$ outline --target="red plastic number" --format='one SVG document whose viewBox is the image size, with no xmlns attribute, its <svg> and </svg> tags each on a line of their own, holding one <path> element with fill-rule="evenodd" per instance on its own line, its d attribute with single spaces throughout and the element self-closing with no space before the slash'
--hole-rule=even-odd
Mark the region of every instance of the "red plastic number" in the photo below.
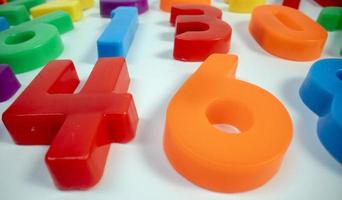
<svg viewBox="0 0 342 200">
<path fill-rule="evenodd" d="M 221 11 L 214 7 L 202 5 L 203 6 L 195 5 L 178 5 L 172 7 L 170 21 L 172 25 L 176 21 L 176 31 L 173 55 L 175 59 L 187 61 L 203 61 L 210 55 L 214 53 L 228 53 L 230 46 L 230 42 L 232 31 L 230 25 L 220 19 L 222 15 Z M 195 15 L 188 15 L 193 13 Z"/>
<path fill-rule="evenodd" d="M 297 9 L 299 8 L 300 2 L 302 0 L 283 0 L 283 4 L 282 5 L 290 7 Z"/>
<path fill-rule="evenodd" d="M 333 6 L 342 6 L 342 0 L 315 0 L 317 3 L 324 7 Z"/>
<path fill-rule="evenodd" d="M 135 135 L 138 119 L 132 96 L 126 92 L 130 81 L 124 58 L 103 58 L 98 60 L 87 82 L 79 93 L 73 94 L 79 82 L 73 63 L 67 60 L 53 61 L 47 65 L 3 115 L 3 120 L 15 142 L 19 144 L 30 145 L 38 145 L 51 144 L 45 158 L 47 164 L 56 185 L 61 189 L 83 189 L 88 188 L 96 184 L 102 176 L 107 156 L 111 142 L 125 143 L 131 140 Z"/>
<path fill-rule="evenodd" d="M 174 26 L 176 22 L 176 18 L 181 15 L 203 15 L 219 19 L 221 19 L 222 15 L 222 11 L 219 9 L 215 7 L 203 5 L 191 5 L 185 4 L 183 5 L 173 6 L 171 10 L 170 21 L 171 25 L 173 25 Z"/>
</svg>

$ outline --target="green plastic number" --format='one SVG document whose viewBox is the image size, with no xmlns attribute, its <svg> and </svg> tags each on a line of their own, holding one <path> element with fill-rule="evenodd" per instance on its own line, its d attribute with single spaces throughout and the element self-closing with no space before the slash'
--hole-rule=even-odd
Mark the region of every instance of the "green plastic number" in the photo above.
<svg viewBox="0 0 342 200">
<path fill-rule="evenodd" d="M 34 24 L 31 26 L 23 26 L 15 27 L 1 33 L 0 36 L 0 59 L 1 63 L 5 63 L 10 65 L 12 69 L 15 73 L 20 73 L 24 72 L 29 71 L 45 64 L 50 60 L 57 57 L 62 53 L 63 49 L 63 44 L 59 35 L 57 28 L 50 25 L 44 24 Z"/>
<path fill-rule="evenodd" d="M 40 67 L 59 56 L 63 50 L 63 44 L 60 35 L 73 29 L 73 24 L 69 14 L 63 11 L 58 11 L 38 18 L 11 28 L 0 33 L 0 63 L 9 64 L 15 73 L 23 73 Z"/>
<path fill-rule="evenodd" d="M 31 8 L 38 5 L 42 4 L 46 2 L 46 0 L 13 0 L 9 2 L 5 5 L 3 6 L 11 5 L 15 6 L 17 5 L 21 5 L 26 6 L 24 7 L 28 10 L 26 11 L 30 11 Z"/>
<path fill-rule="evenodd" d="M 342 29 L 342 7 L 327 7 L 322 9 L 317 20 L 317 22 L 321 25 L 328 31 L 341 31 Z M 340 54 L 342 57 L 342 49 L 341 47 Z"/>
<path fill-rule="evenodd" d="M 0 16 L 5 17 L 11 26 L 12 25 L 17 25 L 30 20 L 30 17 L 28 12 L 24 5 L 19 5 L 15 6 L 7 5 L 5 6 L 0 6 Z"/>
</svg>

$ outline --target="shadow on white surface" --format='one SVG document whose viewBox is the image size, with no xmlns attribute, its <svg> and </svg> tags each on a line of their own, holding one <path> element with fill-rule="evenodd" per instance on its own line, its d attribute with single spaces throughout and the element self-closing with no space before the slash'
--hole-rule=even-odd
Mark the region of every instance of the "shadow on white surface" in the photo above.
<svg viewBox="0 0 342 200">
<path fill-rule="evenodd" d="M 8 132 L 3 123 L 1 123 L 0 130 L 0 143 L 6 143 L 11 145 L 15 145 L 14 141 L 11 138 Z"/>
<path fill-rule="evenodd" d="M 174 60 L 173 57 L 173 50 L 171 49 L 166 49 L 168 50 L 160 51 L 161 52 L 157 54 L 157 57 L 161 59 Z"/>
<path fill-rule="evenodd" d="M 87 20 L 92 22 L 90 27 L 82 27 L 82 32 L 88 32 L 88 35 L 89 39 L 87 40 L 92 40 L 92 42 L 89 42 L 82 45 L 88 45 L 85 47 L 81 47 L 88 50 L 86 52 L 84 55 L 81 59 L 84 62 L 88 64 L 93 64 L 97 61 L 98 57 L 97 48 L 97 40 L 105 30 L 111 21 L 111 19 L 109 18 L 104 18 L 100 17 L 99 18 L 100 14 L 96 12 L 97 13 L 89 13 L 87 16 Z M 97 38 L 94 41 L 93 38 Z M 104 22 L 100 20 L 105 20 Z M 95 31 L 90 31 L 93 30 Z"/>
<path fill-rule="evenodd" d="M 173 44 L 174 38 L 174 32 L 164 32 L 160 34 L 160 40 L 162 41 L 166 41 L 171 43 L 172 44 Z"/>
<path fill-rule="evenodd" d="M 335 160 L 331 156 L 324 148 L 324 147 L 320 142 L 317 135 L 317 116 L 308 109 L 301 100 L 299 94 L 299 89 L 303 81 L 302 79 L 296 78 L 291 79 L 287 80 L 283 87 L 284 96 L 293 108 L 298 112 L 299 116 L 298 120 L 294 121 L 293 119 L 294 127 L 294 138 L 297 138 L 301 145 L 317 160 L 322 163 L 337 175 L 341 176 L 342 166 Z"/>
<path fill-rule="evenodd" d="M 166 28 L 172 27 L 170 23 L 168 22 L 170 21 L 162 21 L 155 23 L 159 26 L 164 27 L 168 27 Z"/>
<path fill-rule="evenodd" d="M 58 190 L 56 186 L 54 184 L 51 175 L 49 174 L 47 166 L 44 160 L 45 159 L 45 155 L 49 146 L 46 146 L 46 150 L 43 151 L 43 153 L 38 154 L 33 157 L 32 156 L 31 162 L 29 167 L 32 167 L 27 171 L 29 172 L 25 180 L 28 183 L 26 184 L 35 185 L 39 187 L 43 187 L 50 190 Z M 31 146 L 27 147 L 30 148 L 30 147 Z"/>
<path fill-rule="evenodd" d="M 191 183 L 187 181 L 173 169 L 166 156 L 163 149 L 163 140 L 166 110 L 167 109 L 169 100 L 160 102 L 164 102 L 156 107 L 153 114 L 151 114 L 152 118 L 146 119 L 140 119 L 139 136 L 136 142 L 142 146 L 141 151 L 148 166 L 149 166 L 167 182 L 172 184 L 176 184 L 183 187 L 188 187 L 192 185 Z M 193 187 L 197 186 L 192 186 Z"/>
</svg>

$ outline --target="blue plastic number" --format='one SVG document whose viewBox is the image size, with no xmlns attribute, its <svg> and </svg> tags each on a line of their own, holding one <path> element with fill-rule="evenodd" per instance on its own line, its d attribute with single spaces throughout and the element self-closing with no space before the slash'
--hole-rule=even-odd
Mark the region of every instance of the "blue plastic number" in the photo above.
<svg viewBox="0 0 342 200">
<path fill-rule="evenodd" d="M 1 31 L 5 30 L 9 28 L 9 24 L 6 19 L 7 18 L 1 17 L 0 18 L 0 31 Z"/>
<path fill-rule="evenodd" d="M 133 7 L 119 7 L 112 11 L 112 20 L 108 26 L 97 41 L 98 57 L 111 57 L 120 56 L 125 57 L 133 40 L 136 31 L 138 26 L 138 13 L 137 8 Z"/>
<path fill-rule="evenodd" d="M 315 113 L 319 116 L 318 126 L 317 130 L 320 141 L 329 152 L 338 162 L 342 163 L 342 59 L 322 59 L 313 64 L 307 76 L 300 89 L 300 96 L 305 104 Z"/>
</svg>

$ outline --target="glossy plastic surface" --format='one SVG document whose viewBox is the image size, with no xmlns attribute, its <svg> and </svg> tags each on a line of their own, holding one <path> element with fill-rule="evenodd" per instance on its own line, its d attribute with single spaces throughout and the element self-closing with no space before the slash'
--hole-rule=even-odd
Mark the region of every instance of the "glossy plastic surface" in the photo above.
<svg viewBox="0 0 342 200">
<path fill-rule="evenodd" d="M 187 4 L 198 5 L 200 4 L 205 5 L 209 5 L 211 4 L 211 0 L 160 0 L 160 9 L 166 12 L 170 12 L 172 7 L 173 6 L 174 6 L 182 4 Z"/>
<path fill-rule="evenodd" d="M 296 9 L 284 6 L 272 5 L 263 5 L 265 6 L 260 6 L 254 9 L 249 26 L 250 33 L 263 49 L 271 54 L 285 59 L 299 61 L 309 61 L 314 60 L 320 57 L 322 52 L 328 35 L 327 34 L 326 30 L 314 21 Z"/>
<path fill-rule="evenodd" d="M 190 5 L 186 7 L 175 7 L 172 11 L 173 13 L 170 18 L 171 24 L 176 15 L 176 29 L 173 53 L 174 58 L 178 60 L 189 61 L 203 61 L 210 55 L 214 53 L 225 53 L 229 51 L 232 31 L 230 25 L 220 19 L 221 16 L 220 11 L 218 11 L 213 8 L 194 6 L 192 9 Z M 180 13 L 186 13 L 185 10 L 190 13 L 194 11 L 198 13 L 203 13 L 203 15 L 183 15 Z"/>
<path fill-rule="evenodd" d="M 323 26 L 327 31 L 341 31 L 342 29 L 342 7 L 327 7 L 322 9 L 317 20 L 317 22 Z M 340 54 L 342 57 L 342 48 L 341 46 Z"/>
<path fill-rule="evenodd" d="M 83 16 L 83 7 L 79 0 L 54 0 L 38 6 L 34 7 L 30 10 L 31 12 L 32 17 L 34 18 L 53 12 L 58 11 L 62 11 L 60 10 L 67 12 L 71 17 L 73 21 L 79 21 Z"/>
<path fill-rule="evenodd" d="M 5 64 L 0 64 L 0 102 L 6 101 L 7 100 L 13 96 L 20 87 L 21 86 L 19 82 L 9 66 Z"/>
<path fill-rule="evenodd" d="M 47 24 L 52 25 L 57 28 L 59 33 L 62 34 L 63 34 L 72 30 L 73 30 L 74 26 L 72 20 L 70 16 L 67 12 L 63 11 L 54 11 L 56 12 L 52 12 L 45 15 L 43 15 L 25 23 L 20 25 L 21 26 L 29 26 L 29 25 L 41 23 L 42 24 Z"/>
<path fill-rule="evenodd" d="M 291 119 L 285 107 L 273 95 L 253 84 L 235 79 L 237 63 L 237 57 L 232 55 L 218 54 L 212 54 L 180 88 L 170 102 L 167 110 L 164 139 L 164 150 L 171 164 L 175 170 L 190 181 L 201 187 L 211 190 L 226 193 L 247 191 L 258 187 L 266 183 L 278 170 L 292 138 L 292 124 Z M 223 123 L 233 125 L 240 130 L 240 134 L 227 133 L 216 129 L 213 125 Z"/>
<path fill-rule="evenodd" d="M 3 63 L 9 64 L 15 73 L 22 73 L 42 66 L 52 59 L 53 59 L 60 55 L 63 50 L 63 44 L 60 37 L 57 29 L 53 26 L 45 24 L 34 24 L 31 26 L 20 26 L 8 29 L 0 34 L 0 62 Z"/>
<path fill-rule="evenodd" d="M 282 5 L 285 6 L 287 6 L 293 8 L 298 9 L 300 4 L 301 0 L 283 0 L 283 1 Z"/>
<path fill-rule="evenodd" d="M 11 5 L 15 6 L 22 5 L 28 10 L 26 11 L 30 11 L 31 8 L 37 6 L 41 4 L 43 4 L 47 1 L 45 0 L 13 0 L 9 2 L 5 5 L 8 6 L 6 5 Z"/>
<path fill-rule="evenodd" d="M 101 35 L 97 41 L 98 57 L 106 57 L 121 56 L 125 57 L 126 56 L 132 42 L 134 38 L 135 33 L 138 27 L 138 13 L 137 8 L 133 7 L 119 7 L 112 11 L 112 20 L 104 31 Z"/>
<path fill-rule="evenodd" d="M 9 28 L 9 26 L 10 26 L 5 17 L 0 17 L 0 32 L 5 30 Z"/>
<path fill-rule="evenodd" d="M 82 8 L 84 10 L 86 10 L 93 7 L 94 5 L 94 0 L 79 0 Z"/>
<path fill-rule="evenodd" d="M 320 117 L 319 118 L 317 129 L 318 136 L 322 144 L 337 161 L 342 164 L 342 103 L 342 59 L 330 58 L 332 59 L 323 59 L 318 61 L 313 64 L 302 85 L 299 92 L 301 98 L 307 107 Z"/>
<path fill-rule="evenodd" d="M 244 13 L 248 13 L 252 12 L 255 7 L 265 4 L 266 1 L 264 0 L 229 0 L 229 5 L 228 10 L 231 12 Z"/>
<path fill-rule="evenodd" d="M 317 3 L 324 7 L 334 6 L 338 6 L 342 7 L 342 0 L 315 0 Z"/>
<path fill-rule="evenodd" d="M 3 121 L 16 144 L 29 145 L 51 145 L 46 155 L 45 160 L 56 186 L 62 189 L 86 189 L 93 186 L 101 179 L 104 169 L 111 142 L 125 143 L 131 140 L 135 135 L 138 119 L 132 96 L 127 91 L 130 80 L 124 58 L 106 58 L 99 59 L 85 84 L 79 93 L 73 94 L 79 83 L 78 77 L 72 62 L 68 60 L 51 61 L 38 75 L 18 98 L 3 114 Z"/>
<path fill-rule="evenodd" d="M 21 5 L 17 6 L 11 6 L 7 5 L 5 6 L 0 6 L 0 16 L 1 16 L 5 17 L 10 24 L 11 25 L 17 25 L 24 22 L 29 21 L 30 19 L 29 13 L 25 7 L 26 6 Z"/>
<path fill-rule="evenodd" d="M 99 2 L 100 8 L 100 13 L 102 17 L 111 17 L 111 14 L 112 10 L 116 9 L 117 7 L 124 6 L 136 7 L 138 9 L 138 13 L 141 14 L 147 11 L 149 7 L 148 5 L 148 1 L 146 0 L 100 0 L 100 4 Z"/>
<path fill-rule="evenodd" d="M 173 27 L 175 25 L 177 17 L 181 15 L 193 15 L 191 16 L 198 15 L 203 15 L 219 19 L 221 19 L 222 15 L 222 11 L 219 9 L 215 7 L 207 5 L 186 4 L 181 4 L 183 5 L 178 5 L 172 6 L 170 17 L 170 23 Z"/>
<path fill-rule="evenodd" d="M 0 36 L 0 63 L 4 63 L 9 64 L 15 73 L 23 73 L 42 66 L 46 64 L 51 60 L 59 56 L 63 50 L 63 43 L 59 35 L 73 29 L 73 25 L 70 16 L 66 13 L 62 11 L 58 11 L 40 17 L 36 19 L 14 27 L 2 32 Z"/>
</svg>

